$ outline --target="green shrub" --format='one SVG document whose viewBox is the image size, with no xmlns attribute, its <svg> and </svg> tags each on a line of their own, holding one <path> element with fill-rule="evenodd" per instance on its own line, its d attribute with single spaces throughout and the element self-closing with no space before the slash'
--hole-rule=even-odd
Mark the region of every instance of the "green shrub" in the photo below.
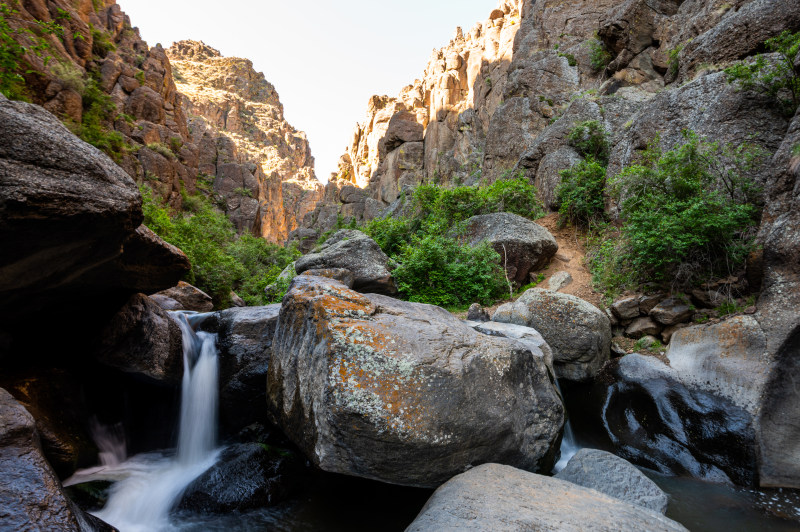
<svg viewBox="0 0 800 532">
<path fill-rule="evenodd" d="M 7 19 L 18 13 L 5 3 L 0 3 L 0 92 L 8 98 L 18 100 L 27 100 L 27 91 L 25 80 L 20 72 L 21 67 L 20 63 L 25 53 L 25 48 L 17 42 L 16 33 L 10 26 Z"/>
<path fill-rule="evenodd" d="M 669 59 L 668 64 L 668 68 L 669 74 L 673 77 L 677 75 L 679 70 L 680 64 L 680 53 L 685 45 L 681 44 L 668 51 Z"/>
<path fill-rule="evenodd" d="M 604 192 L 606 177 L 606 168 L 591 156 L 569 169 L 561 171 L 561 182 L 556 191 L 557 200 L 561 224 L 568 222 L 583 227 L 589 227 L 605 219 L 605 207 Z"/>
<path fill-rule="evenodd" d="M 573 55 L 569 53 L 558 53 L 558 57 L 563 57 L 567 59 L 569 66 L 573 67 L 577 65 L 577 61 L 574 55 Z"/>
<path fill-rule="evenodd" d="M 240 187 L 235 189 L 234 189 L 233 193 L 242 197 L 246 197 L 253 198 L 253 192 L 249 189 L 244 187 Z"/>
<path fill-rule="evenodd" d="M 83 72 L 69 61 L 56 61 L 50 66 L 50 70 L 65 88 L 71 89 L 81 94 L 85 93 L 86 87 L 86 83 Z"/>
<path fill-rule="evenodd" d="M 597 72 L 605 71 L 612 59 L 612 55 L 607 49 L 602 41 L 598 38 L 593 39 L 588 41 L 588 45 L 590 54 L 590 63 L 593 69 Z"/>
<path fill-rule="evenodd" d="M 92 38 L 92 53 L 97 56 L 103 58 L 107 56 L 109 52 L 116 50 L 116 45 L 112 42 L 109 34 L 96 28 L 90 24 L 90 30 Z"/>
<path fill-rule="evenodd" d="M 147 148 L 169 159 L 176 159 L 176 155 L 170 148 L 168 145 L 162 142 L 156 142 L 147 144 Z"/>
<path fill-rule="evenodd" d="M 405 217 L 395 218 L 388 217 L 373 219 L 361 229 L 374 240 L 388 256 L 392 257 L 400 253 L 404 246 L 410 243 L 414 233 L 414 225 L 413 221 Z"/>
<path fill-rule="evenodd" d="M 573 127 L 568 136 L 568 140 L 573 147 L 584 157 L 591 157 L 603 164 L 607 166 L 609 157 L 610 147 L 607 134 L 602 124 L 595 120 L 591 120 L 579 123 Z"/>
<path fill-rule="evenodd" d="M 116 106 L 111 100 L 110 96 L 101 90 L 95 75 L 91 75 L 85 82 L 85 88 L 82 95 L 83 111 L 81 124 L 71 126 L 76 134 L 83 140 L 103 151 L 118 162 L 128 150 L 128 146 L 120 132 L 110 130 L 109 125 L 116 115 Z"/>
<path fill-rule="evenodd" d="M 457 240 L 441 235 L 428 235 L 421 238 L 415 237 L 410 245 L 404 247 L 403 251 L 398 258 L 400 264 L 393 274 L 401 294 L 411 301 L 432 304 L 451 308 L 462 307 L 475 302 L 489 304 L 504 293 L 507 287 L 500 263 L 500 257 L 487 242 L 474 247 L 460 245 Z"/>
<path fill-rule="evenodd" d="M 728 82 L 735 82 L 744 90 L 755 90 L 766 94 L 778 100 L 788 114 L 794 114 L 800 105 L 800 74 L 794 67 L 794 62 L 800 52 L 800 32 L 794 34 L 789 31 L 785 31 L 776 37 L 765 41 L 765 45 L 768 50 L 778 54 L 778 61 L 770 61 L 764 54 L 759 54 L 751 62 L 740 62 L 726 69 L 727 78 Z"/>
<path fill-rule="evenodd" d="M 621 215 L 625 223 L 621 235 L 625 242 L 628 265 L 641 279 L 672 280 L 685 283 L 694 278 L 730 272 L 743 262 L 752 247 L 752 236 L 759 220 L 759 191 L 746 176 L 764 156 L 760 149 L 744 144 L 734 148 L 702 140 L 694 132 L 684 131 L 684 143 L 667 152 L 661 150 L 659 137 L 649 144 L 641 163 L 628 167 L 610 182 L 610 191 L 619 202 Z"/>
<path fill-rule="evenodd" d="M 214 209 L 209 199 L 201 195 L 189 196 L 194 212 L 180 212 L 171 214 L 168 208 L 155 199 L 148 186 L 142 185 L 144 223 L 165 240 L 183 250 L 191 262 L 192 268 L 186 280 L 211 295 L 217 307 L 221 308 L 230 305 L 230 291 L 236 291 L 249 305 L 259 305 L 268 303 L 263 288 L 274 282 L 280 272 L 299 255 L 295 248 L 288 249 L 267 242 L 260 238 L 247 234 L 238 237 L 230 220 L 222 213 Z"/>
</svg>

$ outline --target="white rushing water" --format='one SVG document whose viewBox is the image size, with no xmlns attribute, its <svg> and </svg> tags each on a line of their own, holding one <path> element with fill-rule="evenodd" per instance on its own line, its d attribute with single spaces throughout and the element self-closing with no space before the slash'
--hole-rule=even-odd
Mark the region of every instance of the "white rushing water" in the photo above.
<svg viewBox="0 0 800 532">
<path fill-rule="evenodd" d="M 553 473 L 557 473 L 564 469 L 569 461 L 581 448 L 577 443 L 574 436 L 568 416 L 564 428 L 564 432 L 561 444 L 560 452 L 561 452 L 560 458 L 553 468 Z M 564 397 L 557 379 L 556 382 L 556 386 L 560 395 Z"/>
<path fill-rule="evenodd" d="M 178 444 L 176 455 L 170 456 L 159 453 L 142 454 L 120 463 L 118 459 L 119 443 L 107 438 L 100 446 L 102 466 L 76 473 L 65 485 L 77 484 L 94 480 L 116 480 L 106 506 L 95 515 L 123 532 L 154 532 L 174 529 L 169 520 L 169 514 L 188 485 L 215 463 L 219 452 L 216 448 L 218 385 L 218 371 L 216 335 L 202 332 L 195 333 L 189 322 L 190 315 L 174 312 L 173 317 L 179 322 L 183 336 L 184 373 L 182 383 L 181 407 Z"/>
</svg>

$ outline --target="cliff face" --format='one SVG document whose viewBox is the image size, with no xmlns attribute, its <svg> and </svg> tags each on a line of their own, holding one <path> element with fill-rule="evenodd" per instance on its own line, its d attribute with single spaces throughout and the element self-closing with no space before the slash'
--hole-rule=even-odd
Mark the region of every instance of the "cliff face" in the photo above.
<svg viewBox="0 0 800 532">
<path fill-rule="evenodd" d="M 276 91 L 246 60 L 221 57 L 217 51 L 199 43 L 179 43 L 167 52 L 160 45 L 150 48 L 114 0 L 29 0 L 7 3 L 15 11 L 6 18 L 15 40 L 28 48 L 19 64 L 24 80 L 24 97 L 47 108 L 82 138 L 106 150 L 138 183 L 146 183 L 174 208 L 181 208 L 184 195 L 213 187 L 222 207 L 240 232 L 251 231 L 273 241 L 282 242 L 306 212 L 321 198 L 321 186 L 314 177 L 313 162 L 305 136 L 286 123 Z M 180 66 L 180 91 L 176 84 L 170 54 Z"/>
<path fill-rule="evenodd" d="M 249 59 L 223 57 L 218 51 L 200 42 L 182 41 L 173 45 L 166 53 L 171 61 L 184 112 L 187 116 L 191 142 L 200 147 L 198 165 L 199 173 L 214 178 L 214 190 L 224 198 L 226 211 L 239 228 L 250 230 L 271 241 L 283 242 L 301 219 L 322 197 L 323 186 L 314 175 L 314 162 L 305 134 L 296 130 L 285 120 L 277 92 L 261 73 L 255 72 Z"/>
<path fill-rule="evenodd" d="M 702 2 L 698 1 L 593 0 L 585 2 L 502 0 L 487 19 L 465 33 L 460 29 L 448 45 L 432 54 L 421 78 L 402 90 L 397 97 L 375 96 L 369 101 L 366 121 L 358 124 L 322 203 L 304 219 L 305 236 L 330 228 L 339 216 L 367 219 L 402 208 L 403 191 L 423 182 L 470 184 L 523 174 L 535 183 L 547 207 L 554 207 L 555 190 L 560 180 L 559 172 L 581 159 L 566 140 L 569 130 L 580 121 L 599 120 L 615 143 L 631 126 L 654 135 L 658 126 L 643 111 L 659 93 L 675 91 L 688 81 L 720 71 L 725 65 L 761 50 L 764 41 L 786 29 L 800 28 L 800 8 L 796 3 L 752 0 Z M 736 127 L 725 127 L 698 114 L 683 125 L 707 134 L 720 134 L 723 141 L 744 141 Z M 779 139 L 766 126 L 759 141 L 771 151 L 776 150 Z M 668 144 L 676 139 L 679 131 L 669 132 Z M 365 189 L 353 195 L 353 186 Z"/>
</svg>

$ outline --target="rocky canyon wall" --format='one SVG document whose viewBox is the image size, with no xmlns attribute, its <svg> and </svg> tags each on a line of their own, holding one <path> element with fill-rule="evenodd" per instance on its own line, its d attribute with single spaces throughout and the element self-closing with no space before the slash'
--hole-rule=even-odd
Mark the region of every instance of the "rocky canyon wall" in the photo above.
<svg viewBox="0 0 800 532">
<path fill-rule="evenodd" d="M 276 90 L 244 59 L 222 57 L 219 52 L 201 43 L 181 42 L 166 51 L 160 44 L 150 48 L 114 0 L 27 0 L 8 3 L 14 12 L 7 18 L 14 38 L 29 49 L 23 59 L 25 97 L 49 110 L 83 138 L 104 149 L 137 183 L 147 183 L 157 196 L 179 210 L 186 196 L 201 191 L 212 196 L 241 232 L 250 231 L 272 241 L 281 243 L 302 217 L 322 196 L 322 186 L 314 177 L 313 161 L 305 135 L 286 123 Z M 176 73 L 171 59 L 181 67 Z"/>
</svg>

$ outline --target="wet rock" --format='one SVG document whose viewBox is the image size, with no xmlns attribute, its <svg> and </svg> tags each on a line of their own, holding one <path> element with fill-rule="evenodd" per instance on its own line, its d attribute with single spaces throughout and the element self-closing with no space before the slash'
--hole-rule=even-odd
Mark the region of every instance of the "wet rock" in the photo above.
<svg viewBox="0 0 800 532">
<path fill-rule="evenodd" d="M 448 530 L 470 530 L 515 531 L 526 530 L 647 531 L 686 531 L 684 527 L 655 511 L 627 503 L 592 489 L 588 489 L 556 478 L 542 476 L 497 464 L 485 464 L 456 476 L 437 490 L 407 530 L 413 532 Z"/>
<path fill-rule="evenodd" d="M 683 323 L 689 321 L 694 313 L 694 309 L 682 301 L 676 298 L 670 298 L 661 302 L 650 311 L 650 316 L 660 323 L 667 326 Z"/>
<path fill-rule="evenodd" d="M 612 312 L 621 320 L 625 320 L 637 318 L 639 316 L 640 308 L 640 296 L 633 296 L 620 299 L 614 302 L 611 307 Z"/>
<path fill-rule="evenodd" d="M 641 506 L 662 514 L 666 513 L 668 502 L 668 496 L 657 485 L 634 466 L 625 460 L 605 451 L 584 448 L 571 458 L 564 469 L 554 477 L 584 487 L 593 489 L 617 499 L 636 505 Z"/>
<path fill-rule="evenodd" d="M 548 281 L 548 289 L 554 291 L 559 291 L 567 286 L 572 283 L 573 279 L 571 275 L 567 272 L 561 271 L 553 275 Z"/>
<path fill-rule="evenodd" d="M 159 307 L 165 310 L 170 311 L 182 310 L 183 306 L 177 301 L 169 297 L 159 294 L 153 294 L 149 296 Z"/>
<path fill-rule="evenodd" d="M 298 488 L 301 480 L 302 462 L 290 452 L 274 450 L 260 443 L 244 443 L 231 445 L 222 451 L 216 464 L 191 483 L 186 489 L 179 504 L 179 508 L 200 512 L 213 513 L 227 513 L 273 506 L 289 498 Z"/>
<path fill-rule="evenodd" d="M 492 320 L 497 322 L 510 323 L 534 328 L 541 334 L 553 350 L 555 372 L 558 377 L 578 381 L 586 380 L 592 378 L 609 358 L 611 335 L 610 322 L 603 312 L 584 300 L 571 295 L 537 289 L 527 290 L 516 302 L 503 304 L 493 315 Z"/>
<path fill-rule="evenodd" d="M 210 312 L 213 308 L 213 304 L 211 296 L 199 289 L 181 280 L 176 286 L 159 292 L 150 297 L 160 302 L 163 298 L 169 298 L 178 302 L 180 306 L 180 310 L 186 310 L 200 312 Z M 160 296 L 157 300 L 154 296 Z M 167 309 L 170 310 L 179 310 L 177 309 Z"/>
<path fill-rule="evenodd" d="M 182 336 L 178 324 L 153 300 L 142 294 L 136 294 L 124 305 L 110 321 L 101 334 L 96 359 L 102 363 L 128 373 L 137 373 L 161 382 L 178 385 L 182 374 Z"/>
<path fill-rule="evenodd" d="M 262 307 L 231 308 L 215 314 L 213 318 L 202 324 L 201 328 L 218 334 L 220 385 L 220 423 L 227 432 L 234 433 L 257 421 L 265 421 L 264 406 L 266 401 L 265 386 L 266 378 L 272 351 L 272 345 L 281 304 Z"/>
<path fill-rule="evenodd" d="M 268 414 L 320 469 L 410 486 L 434 487 L 471 465 L 497 460 L 535 471 L 551 468 L 564 421 L 564 409 L 550 378 L 545 361 L 516 341 L 479 334 L 444 310 L 433 306 L 405 302 L 374 294 L 361 295 L 328 278 L 298 276 L 281 308 L 267 380 Z"/>
<path fill-rule="evenodd" d="M 302 275 L 324 277 L 330 278 L 338 281 L 349 288 L 353 288 L 354 282 L 354 277 L 351 271 L 341 268 L 331 268 L 329 269 L 314 269 L 305 271 Z"/>
<path fill-rule="evenodd" d="M 654 336 L 660 334 L 663 328 L 649 317 L 643 317 L 633 320 L 628 326 L 625 331 L 626 336 L 637 339 L 649 335 Z"/>
<path fill-rule="evenodd" d="M 31 530 L 32 526 L 39 530 L 52 530 L 81 532 L 110 531 L 115 530 L 101 521 L 84 513 L 66 497 L 62 490 L 60 482 L 42 454 L 33 417 L 6 391 L 0 388 L 0 473 L 4 481 L 0 484 L 0 512 L 3 528 L 10 530 Z"/>
<path fill-rule="evenodd" d="M 558 249 L 558 245 L 547 229 L 523 217 L 509 213 L 494 213 L 469 218 L 465 223 L 463 237 L 470 245 L 475 245 L 486 239 L 500 255 L 509 277 L 513 281 L 522 284 L 526 283 L 530 272 L 545 266 Z"/>
<path fill-rule="evenodd" d="M 488 312 L 481 307 L 478 303 L 473 303 L 469 308 L 467 314 L 467 320 L 478 322 L 488 322 L 490 319 Z"/>
<path fill-rule="evenodd" d="M 591 401 L 602 406 L 601 415 L 620 456 L 638 465 L 669 474 L 682 474 L 715 481 L 731 481 L 743 485 L 752 485 L 757 475 L 755 420 L 766 390 L 771 362 L 764 354 L 767 344 L 764 334 L 753 317 L 739 316 L 715 325 L 686 327 L 673 334 L 667 354 L 669 366 L 650 356 L 629 355 L 608 364 L 598 378 L 599 396 Z"/>
<path fill-rule="evenodd" d="M 362 232 L 355 230 L 340 230 L 333 235 L 316 251 L 297 260 L 295 270 L 299 274 L 312 269 L 320 269 L 343 268 L 352 272 L 354 280 L 353 289 L 362 292 L 368 292 L 392 295 L 398 292 L 387 266 L 388 258 L 379 247 L 377 243 Z"/>
</svg>

